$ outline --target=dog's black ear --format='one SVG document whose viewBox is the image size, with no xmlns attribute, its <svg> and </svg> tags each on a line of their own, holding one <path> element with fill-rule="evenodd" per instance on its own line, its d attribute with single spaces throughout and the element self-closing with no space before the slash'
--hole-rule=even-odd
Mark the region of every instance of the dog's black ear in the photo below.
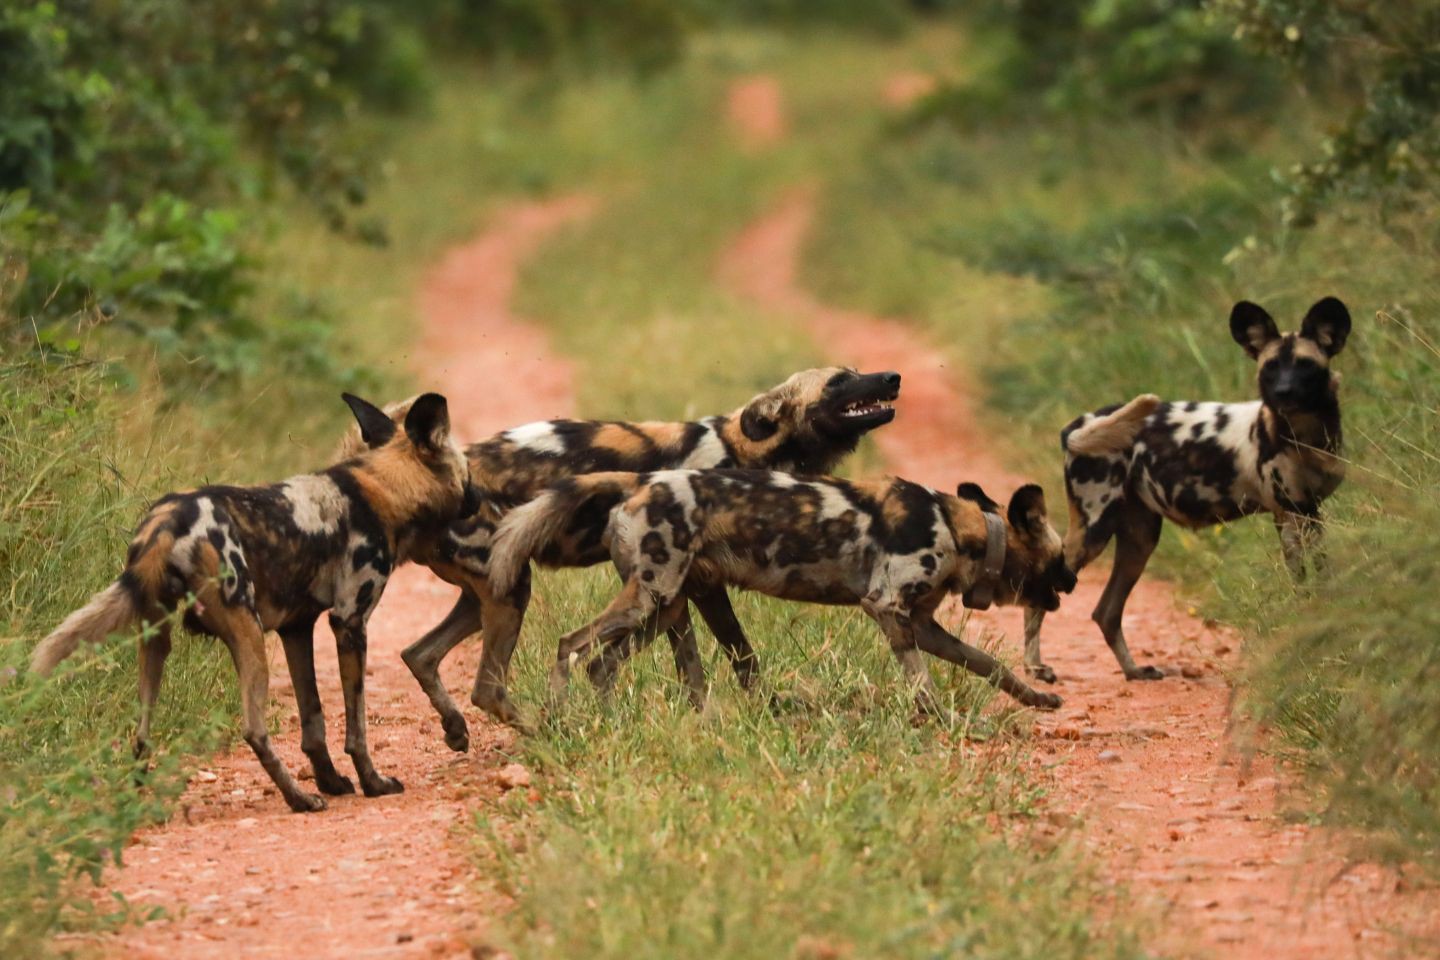
<svg viewBox="0 0 1440 960">
<path fill-rule="evenodd" d="M 968 500 L 977 504 L 984 512 L 996 513 L 1000 512 L 1000 505 L 988 496 L 978 484 L 971 482 L 962 482 L 957 487 L 955 495 L 961 499 Z"/>
<path fill-rule="evenodd" d="M 377 448 L 389 442 L 395 434 L 397 429 L 395 422 L 380 409 L 362 398 L 348 393 L 342 393 L 342 397 L 351 410 L 359 426 L 363 442 L 370 448 Z"/>
<path fill-rule="evenodd" d="M 405 431 L 410 440 L 420 449 L 432 452 L 439 450 L 448 442 L 450 430 L 447 399 L 439 394 L 426 393 L 416 399 L 405 419 Z"/>
<path fill-rule="evenodd" d="M 761 442 L 774 436 L 779 429 L 779 423 L 785 404 L 785 400 L 772 392 L 755 397 L 743 410 L 740 417 L 741 431 L 746 438 L 754 442 Z"/>
<path fill-rule="evenodd" d="M 1230 319 L 1230 327 L 1233 339 L 1243 348 L 1252 359 L 1256 358 L 1266 344 L 1280 336 L 1276 323 L 1269 313 L 1259 306 L 1249 301 L 1240 301 L 1234 306 Z"/>
<path fill-rule="evenodd" d="M 1030 483 L 1021 487 L 1013 494 L 1008 506 L 1007 514 L 1009 523 L 1012 528 L 1031 537 L 1042 537 L 1048 524 L 1048 518 L 1043 489 L 1037 484 Z"/>
<path fill-rule="evenodd" d="M 1323 298 L 1312 306 L 1302 322 L 1301 335 L 1316 342 L 1327 355 L 1333 357 L 1344 349 L 1351 327 L 1351 319 L 1348 309 L 1341 300 L 1332 296 Z"/>
</svg>

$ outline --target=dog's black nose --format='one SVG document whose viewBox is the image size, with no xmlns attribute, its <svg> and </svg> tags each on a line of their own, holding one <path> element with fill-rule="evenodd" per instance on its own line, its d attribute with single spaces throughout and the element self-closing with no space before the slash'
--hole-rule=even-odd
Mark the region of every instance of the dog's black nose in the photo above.
<svg viewBox="0 0 1440 960">
<path fill-rule="evenodd" d="M 890 371 L 882 374 L 882 380 L 885 385 L 889 387 L 898 388 L 901 382 L 901 376 L 898 372 Z"/>
</svg>

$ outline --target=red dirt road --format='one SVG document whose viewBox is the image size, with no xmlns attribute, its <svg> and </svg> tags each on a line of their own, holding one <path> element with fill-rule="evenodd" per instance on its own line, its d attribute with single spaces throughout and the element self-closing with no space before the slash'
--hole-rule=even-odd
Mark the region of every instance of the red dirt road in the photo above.
<svg viewBox="0 0 1440 960">
<path fill-rule="evenodd" d="M 1239 640 L 1182 612 L 1168 585 L 1152 577 L 1142 581 L 1127 606 L 1127 626 L 1136 661 L 1156 663 L 1170 675 L 1163 681 L 1126 683 L 1090 615 L 1108 572 L 1091 567 L 1059 613 L 1046 618 L 1045 659 L 1061 677 L 1054 690 L 1067 700 L 1060 712 L 1036 718 L 1041 753 L 1048 756 L 1057 821 L 1073 820 L 1105 879 L 1124 886 L 1162 921 L 1150 946 L 1159 953 L 1270 959 L 1407 954 L 1418 946 L 1392 933 L 1428 934 L 1427 950 L 1440 949 L 1440 900 L 1433 891 L 1400 894 L 1394 872 L 1346 862 L 1336 837 L 1281 818 L 1280 789 L 1285 778 L 1259 757 L 1242 784 L 1237 761 L 1225 741 L 1230 689 L 1221 671 L 1234 659 Z M 771 311 L 789 313 L 839 362 L 865 369 L 897 369 L 905 376 L 895 422 L 874 435 L 881 452 L 896 473 L 946 490 L 971 479 L 1003 502 L 1022 480 L 1003 467 L 974 415 L 976 394 L 965 371 L 946 365 L 945 354 L 906 323 L 824 306 L 799 284 L 797 265 L 816 206 L 810 191 L 793 192 L 737 238 L 718 263 L 718 279 Z M 1001 645 L 1018 659 L 1024 628 L 1018 609 L 977 616 L 971 623 L 1003 635 Z M 1064 503 L 1049 505 L 1060 526 L 1065 524 Z"/>
<path fill-rule="evenodd" d="M 477 891 L 463 836 L 451 835 L 477 805 L 504 789 L 496 776 L 514 734 L 476 715 L 471 717 L 471 753 L 460 757 L 444 747 L 433 712 L 399 657 L 400 650 L 448 612 L 456 591 L 413 565 L 396 572 L 370 624 L 367 684 L 371 744 L 378 768 L 406 783 L 406 793 L 385 798 L 331 797 L 325 813 L 301 816 L 288 812 L 247 746 L 218 757 L 190 784 L 173 821 L 138 834 L 109 885 L 135 903 L 165 907 L 171 918 L 127 930 L 98 944 L 109 956 L 142 958 L 467 957 L 485 922 L 503 903 Z M 568 197 L 503 209 L 477 241 L 451 251 L 428 278 L 419 301 L 426 328 L 415 367 L 420 384 L 447 394 L 456 433 L 462 439 L 484 436 L 523 421 L 573 412 L 568 366 L 549 353 L 546 338 L 508 312 L 518 267 L 549 233 L 591 209 L 586 198 Z M 332 637 L 323 620 L 316 629 L 316 662 L 336 764 L 345 773 L 342 706 Z M 277 643 L 272 645 L 270 685 L 285 717 L 275 746 L 294 771 L 306 770 L 288 677 Z M 446 675 L 457 701 L 466 702 L 478 648 L 472 641 L 447 666 Z"/>
</svg>

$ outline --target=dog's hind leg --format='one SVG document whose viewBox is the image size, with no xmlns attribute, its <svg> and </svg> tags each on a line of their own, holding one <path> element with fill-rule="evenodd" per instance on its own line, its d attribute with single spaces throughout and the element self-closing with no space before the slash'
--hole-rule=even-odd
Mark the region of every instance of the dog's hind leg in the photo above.
<svg viewBox="0 0 1440 960">
<path fill-rule="evenodd" d="M 703 663 L 699 655 L 693 624 L 689 615 L 687 599 L 683 596 L 673 601 L 655 616 L 652 622 L 633 632 L 605 641 L 599 654 L 587 664 L 587 674 L 595 686 L 607 694 L 611 689 L 620 664 L 637 650 L 649 645 L 661 630 L 665 631 L 670 640 L 678 677 L 686 688 L 688 697 L 696 710 L 704 710 L 707 692 Z"/>
<path fill-rule="evenodd" d="M 333 795 L 353 794 L 356 790 L 351 780 L 339 773 L 335 767 L 327 746 L 323 709 L 317 687 L 314 667 L 313 620 L 306 620 L 282 626 L 279 631 L 296 700 L 302 730 L 302 750 L 309 760 L 317 786 L 322 793 Z"/>
<path fill-rule="evenodd" d="M 508 696 L 508 673 L 530 596 L 531 575 L 527 567 L 520 575 L 508 597 L 494 597 L 485 584 L 480 595 L 484 633 L 482 654 L 471 696 L 471 702 L 499 721 L 525 730 L 519 711 Z"/>
<path fill-rule="evenodd" d="M 707 688 L 704 666 L 699 653 L 693 622 L 689 614 L 689 601 L 683 594 L 661 613 L 661 623 L 668 619 L 674 621 L 667 629 L 678 677 L 685 686 L 692 705 L 696 710 L 703 710 L 706 702 Z"/>
<path fill-rule="evenodd" d="M 648 589 L 642 588 L 638 577 L 632 577 L 602 613 L 593 621 L 562 637 L 558 645 L 555 665 L 550 676 L 551 702 L 557 705 L 563 701 L 567 692 L 571 663 L 595 645 L 627 640 L 629 636 L 642 626 L 658 606 L 657 599 Z"/>
<path fill-rule="evenodd" d="M 465 718 L 445 687 L 439 673 L 440 664 L 450 651 L 468 637 L 478 632 L 482 627 L 481 604 L 472 586 L 462 583 L 460 596 L 443 621 L 402 651 L 402 658 L 440 717 L 446 745 L 457 752 L 468 751 L 468 730 Z"/>
<path fill-rule="evenodd" d="M 1137 666 L 1128 649 L 1122 626 L 1124 608 L 1129 595 L 1140 578 L 1160 538 L 1163 519 L 1143 506 L 1129 504 L 1118 526 L 1114 563 L 1108 583 L 1092 615 L 1121 667 L 1127 680 L 1156 680 L 1164 678 L 1163 672 L 1154 666 Z"/>
<path fill-rule="evenodd" d="M 1036 691 L 1018 678 L 1004 665 L 983 651 L 959 640 L 948 633 L 930 617 L 917 618 L 916 626 L 919 648 L 932 655 L 964 667 L 968 671 L 986 679 L 1001 690 L 1026 706 L 1044 709 L 1055 709 L 1062 705 L 1061 698 L 1053 694 Z"/>
<path fill-rule="evenodd" d="M 1025 611 L 1025 620 L 1024 663 L 1027 674 L 1038 680 L 1048 683 L 1055 683 L 1057 678 L 1054 670 L 1043 662 L 1041 654 L 1041 645 L 1040 636 L 1045 614 L 1044 609 L 1027 607 Z"/>
<path fill-rule="evenodd" d="M 139 696 L 140 710 L 133 755 L 138 761 L 149 753 L 149 738 L 152 714 L 161 683 L 165 661 L 171 651 L 171 623 L 167 620 L 160 620 L 147 627 L 142 633 L 138 642 L 139 672 Z"/>
<path fill-rule="evenodd" d="M 322 797 L 302 791 L 284 763 L 271 747 L 265 722 L 265 714 L 268 703 L 268 670 L 263 631 L 253 611 L 239 608 L 226 608 L 216 589 L 200 591 L 200 605 L 205 611 L 202 622 L 225 642 L 231 653 L 238 674 L 243 716 L 244 737 L 292 810 L 299 812 L 322 811 L 326 805 Z"/>
</svg>

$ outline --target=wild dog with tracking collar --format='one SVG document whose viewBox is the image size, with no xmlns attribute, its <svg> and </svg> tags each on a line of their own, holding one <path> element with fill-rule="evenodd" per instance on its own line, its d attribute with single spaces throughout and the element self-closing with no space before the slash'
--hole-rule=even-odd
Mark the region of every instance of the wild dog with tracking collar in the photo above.
<svg viewBox="0 0 1440 960">
<path fill-rule="evenodd" d="M 920 650 L 968 668 L 1028 706 L 1059 707 L 1060 698 L 1034 691 L 988 654 L 953 637 L 935 622 L 933 614 L 948 594 L 959 593 L 984 601 L 1054 610 L 1076 581 L 1063 562 L 1061 540 L 1047 520 L 1043 491 L 1033 483 L 1019 488 L 1004 511 L 975 484 L 961 484 L 953 496 L 899 478 L 870 481 L 796 477 L 771 471 L 681 470 L 644 474 L 622 473 L 590 474 L 559 483 L 537 499 L 509 513 L 496 532 L 490 567 L 491 582 L 501 590 L 582 510 L 591 515 L 603 510 L 612 559 L 626 580 L 621 592 L 598 619 L 562 638 L 551 682 L 555 695 L 563 696 L 572 659 L 598 643 L 604 651 L 589 667 L 592 680 L 607 686 L 636 633 L 644 639 L 666 629 L 684 610 L 686 593 L 696 585 L 749 589 L 790 600 L 861 607 L 880 625 L 923 710 L 937 707 L 931 679 L 919 655 Z"/>
</svg>

